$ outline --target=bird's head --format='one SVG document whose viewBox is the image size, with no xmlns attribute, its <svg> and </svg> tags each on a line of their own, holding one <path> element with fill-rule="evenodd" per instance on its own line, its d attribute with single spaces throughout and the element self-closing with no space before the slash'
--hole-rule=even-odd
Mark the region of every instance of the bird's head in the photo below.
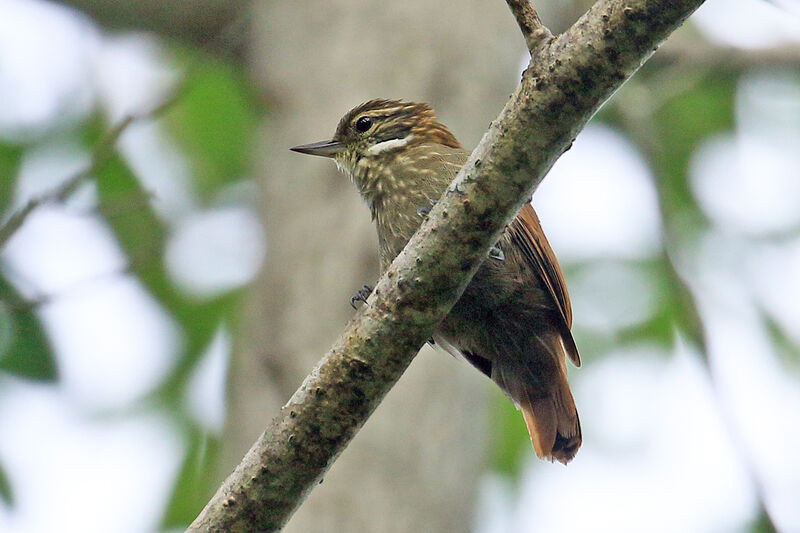
<svg viewBox="0 0 800 533">
<path fill-rule="evenodd" d="M 359 166 L 365 170 L 381 166 L 401 153 L 423 144 L 439 144 L 460 149 L 460 144 L 446 127 L 438 121 L 433 111 L 427 104 L 407 102 L 396 100 L 375 99 L 362 104 L 351 110 L 341 119 L 332 140 L 293 147 L 292 151 L 334 158 L 339 166 L 358 181 Z"/>
</svg>

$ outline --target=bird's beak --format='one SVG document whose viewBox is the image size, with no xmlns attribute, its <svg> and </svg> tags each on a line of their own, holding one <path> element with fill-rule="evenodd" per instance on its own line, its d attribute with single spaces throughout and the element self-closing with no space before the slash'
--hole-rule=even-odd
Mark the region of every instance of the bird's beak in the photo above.
<svg viewBox="0 0 800 533">
<path fill-rule="evenodd" d="M 290 150 L 301 153 L 306 154 L 328 157 L 333 157 L 344 150 L 344 145 L 337 141 L 332 140 L 328 141 L 322 141 L 314 143 L 292 147 Z"/>
</svg>

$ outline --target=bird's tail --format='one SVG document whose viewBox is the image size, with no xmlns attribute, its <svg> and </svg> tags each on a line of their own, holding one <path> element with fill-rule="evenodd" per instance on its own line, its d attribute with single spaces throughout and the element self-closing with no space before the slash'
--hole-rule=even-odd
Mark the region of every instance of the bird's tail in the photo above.
<svg viewBox="0 0 800 533">
<path fill-rule="evenodd" d="M 538 457 L 553 460 L 557 460 L 563 464 L 567 464 L 575 455 L 582 442 L 581 430 L 577 410 L 567 382 L 565 377 L 552 386 L 546 394 L 537 391 L 538 396 L 533 396 L 529 393 L 525 394 L 519 403 L 534 449 Z"/>
<path fill-rule="evenodd" d="M 550 352 L 553 357 L 538 357 L 530 368 L 506 357 L 496 363 L 492 377 L 511 398 L 522 412 L 533 447 L 538 457 L 558 461 L 565 465 L 574 457 L 582 442 L 581 428 L 576 406 L 567 381 L 563 347 L 559 338 L 543 341 L 539 338 L 540 348 Z"/>
</svg>

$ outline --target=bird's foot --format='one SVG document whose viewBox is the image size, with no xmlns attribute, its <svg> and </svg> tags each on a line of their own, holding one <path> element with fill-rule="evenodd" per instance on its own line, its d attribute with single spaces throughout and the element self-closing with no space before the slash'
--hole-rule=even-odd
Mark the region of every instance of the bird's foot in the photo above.
<svg viewBox="0 0 800 533">
<path fill-rule="evenodd" d="M 493 259 L 504 261 L 505 259 L 504 253 L 501 248 L 497 245 L 494 245 L 490 250 L 488 256 Z"/>
<path fill-rule="evenodd" d="M 350 299 L 350 306 L 357 310 L 356 302 L 360 302 L 365 303 L 370 295 L 373 291 L 372 287 L 368 285 L 365 285 L 355 293 Z"/>
<path fill-rule="evenodd" d="M 461 184 L 460 183 L 455 185 L 455 186 L 448 189 L 448 193 L 454 193 L 460 196 L 464 196 L 466 195 L 466 191 L 460 188 Z"/>
<path fill-rule="evenodd" d="M 429 199 L 430 206 L 423 206 L 418 208 L 416 212 L 420 216 L 424 218 L 426 218 L 429 214 L 433 206 L 435 206 L 437 202 L 437 200 L 431 199 L 429 197 L 428 201 Z"/>
</svg>

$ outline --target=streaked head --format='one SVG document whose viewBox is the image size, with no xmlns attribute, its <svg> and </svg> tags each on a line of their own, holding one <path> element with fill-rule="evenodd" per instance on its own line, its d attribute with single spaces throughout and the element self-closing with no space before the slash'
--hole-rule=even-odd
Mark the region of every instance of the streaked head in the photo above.
<svg viewBox="0 0 800 533">
<path fill-rule="evenodd" d="M 438 121 L 433 111 L 427 104 L 407 102 L 396 100 L 375 99 L 360 105 L 348 112 L 340 121 L 332 140 L 294 147 L 290 150 L 302 153 L 335 158 L 338 164 L 351 174 L 355 174 L 356 167 L 363 158 L 380 161 L 395 155 L 401 150 L 428 143 L 442 144 L 454 148 L 460 148 L 460 144 L 446 127 Z"/>
</svg>

